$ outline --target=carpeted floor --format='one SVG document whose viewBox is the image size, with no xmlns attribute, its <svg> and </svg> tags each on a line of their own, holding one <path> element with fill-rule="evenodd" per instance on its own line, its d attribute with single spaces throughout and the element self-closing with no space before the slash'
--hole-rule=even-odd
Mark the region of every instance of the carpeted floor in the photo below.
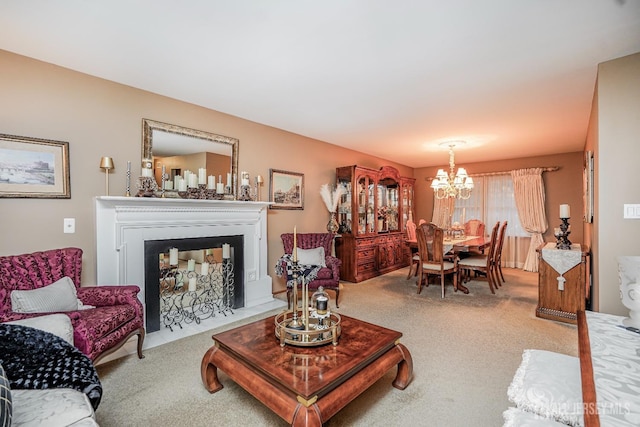
<svg viewBox="0 0 640 427">
<path fill-rule="evenodd" d="M 502 413 L 509 405 L 506 395 L 507 388 L 521 360 L 522 351 L 527 348 L 538 348 L 577 356 L 577 334 L 575 326 L 536 318 L 537 274 L 505 269 L 506 283 L 492 295 L 485 280 L 468 283 L 470 294 L 454 293 L 449 285 L 445 299 L 440 299 L 440 286 L 430 285 L 418 295 L 414 280 L 406 280 L 407 268 L 357 284 L 342 282 L 340 306 L 338 312 L 400 331 L 404 334 L 402 341 L 412 353 L 415 377 L 404 392 L 391 387 L 396 370 L 391 371 L 331 419 L 326 426 L 502 426 Z M 139 360 L 133 355 L 99 366 L 98 370 L 104 389 L 102 401 L 96 413 L 98 423 L 103 427 L 118 426 L 283 426 L 288 425 L 249 394 L 236 385 L 221 371 L 218 376 L 226 388 L 212 395 L 204 389 L 200 377 L 200 361 L 212 343 L 210 335 L 257 319 L 253 318 L 244 321 L 147 350 L 145 359 Z"/>
</svg>

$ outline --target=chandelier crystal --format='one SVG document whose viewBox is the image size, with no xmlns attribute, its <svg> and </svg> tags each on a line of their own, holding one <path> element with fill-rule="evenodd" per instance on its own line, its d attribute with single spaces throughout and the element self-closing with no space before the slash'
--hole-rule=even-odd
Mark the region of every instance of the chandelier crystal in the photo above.
<svg viewBox="0 0 640 427">
<path fill-rule="evenodd" d="M 464 143 L 462 140 L 457 142 L 447 142 L 440 144 L 449 146 L 449 164 L 450 170 L 448 174 L 443 169 L 439 169 L 435 177 L 432 182 L 431 186 L 437 199 L 451 198 L 468 199 L 471 195 L 471 191 L 474 187 L 473 179 L 469 176 L 464 168 L 460 168 L 454 174 L 455 166 L 454 153 L 453 148 L 457 145 Z"/>
</svg>

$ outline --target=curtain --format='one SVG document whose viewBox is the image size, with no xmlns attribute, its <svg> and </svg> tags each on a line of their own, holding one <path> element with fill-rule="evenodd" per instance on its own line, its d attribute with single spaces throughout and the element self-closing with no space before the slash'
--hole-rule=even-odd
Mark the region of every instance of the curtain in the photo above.
<svg viewBox="0 0 640 427">
<path fill-rule="evenodd" d="M 442 199 L 437 199 L 434 193 L 434 206 L 432 216 L 432 222 L 439 226 L 438 227 L 445 229 L 449 228 L 454 210 L 456 199 L 447 197 Z"/>
<path fill-rule="evenodd" d="M 544 205 L 545 199 L 545 192 L 542 177 L 543 168 L 531 168 L 527 169 L 514 170 L 510 173 L 513 179 L 515 201 L 520 221 L 525 230 L 531 234 L 531 240 L 523 269 L 527 271 L 538 272 L 538 258 L 536 250 L 544 241 L 542 235 L 548 228 Z"/>
</svg>

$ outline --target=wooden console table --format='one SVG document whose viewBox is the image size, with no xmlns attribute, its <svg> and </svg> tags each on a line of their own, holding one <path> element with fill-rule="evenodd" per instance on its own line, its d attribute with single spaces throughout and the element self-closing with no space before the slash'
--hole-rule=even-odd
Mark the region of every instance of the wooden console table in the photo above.
<svg viewBox="0 0 640 427">
<path fill-rule="evenodd" d="M 342 333 L 337 346 L 327 345 L 316 347 L 281 346 L 274 333 L 274 318 L 270 317 L 212 336 L 215 343 L 204 355 L 201 366 L 202 381 L 211 394 L 223 388 L 218 379 L 217 369 L 221 369 L 240 386 L 293 426 L 308 426 L 319 427 L 394 367 L 397 366 L 397 376 L 391 385 L 403 391 L 412 379 L 412 358 L 407 348 L 398 342 L 402 333 L 342 315 Z"/>
<path fill-rule="evenodd" d="M 586 259 L 589 252 L 579 244 L 574 244 L 570 250 L 563 250 L 555 249 L 555 243 L 547 243 L 537 249 L 539 260 L 539 295 L 536 316 L 542 318 L 576 324 L 576 313 L 580 310 L 585 310 L 587 278 L 586 267 Z"/>
</svg>

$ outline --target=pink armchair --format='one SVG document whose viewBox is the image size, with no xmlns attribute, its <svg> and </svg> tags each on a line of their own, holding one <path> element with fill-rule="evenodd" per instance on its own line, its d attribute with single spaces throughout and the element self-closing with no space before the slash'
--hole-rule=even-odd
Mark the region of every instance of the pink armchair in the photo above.
<svg viewBox="0 0 640 427">
<path fill-rule="evenodd" d="M 0 322 L 4 322 L 45 315 L 51 313 L 17 313 L 12 311 L 11 294 L 12 290 L 31 290 L 51 284 L 66 276 L 72 280 L 77 290 L 77 297 L 85 305 L 95 306 L 95 308 L 64 312 L 71 320 L 74 330 L 74 345 L 95 362 L 118 349 L 131 337 L 138 335 L 137 352 L 139 358 L 143 358 L 142 349 L 145 332 L 143 325 L 143 307 L 137 296 L 140 289 L 136 285 L 114 286 L 80 287 L 82 260 L 82 250 L 78 248 L 63 248 L 13 256 L 0 256 Z"/>
<path fill-rule="evenodd" d="M 336 296 L 336 307 L 339 307 L 338 303 L 339 295 L 339 282 L 340 278 L 339 271 L 341 264 L 341 260 L 335 257 L 331 256 L 332 245 L 334 234 L 330 233 L 297 233 L 297 246 L 301 249 L 310 249 L 323 247 L 325 252 L 325 261 L 326 267 L 320 268 L 315 279 L 309 283 L 309 289 L 311 293 L 318 289 L 318 287 L 323 286 L 325 290 L 331 290 L 335 292 Z M 283 243 L 285 254 L 292 254 L 293 248 L 293 233 L 285 233 L 281 235 Z M 291 305 L 292 286 L 287 285 L 287 299 L 289 306 Z M 282 264 L 282 270 L 287 272 L 287 266 Z M 287 283 L 292 278 L 287 276 Z"/>
</svg>

